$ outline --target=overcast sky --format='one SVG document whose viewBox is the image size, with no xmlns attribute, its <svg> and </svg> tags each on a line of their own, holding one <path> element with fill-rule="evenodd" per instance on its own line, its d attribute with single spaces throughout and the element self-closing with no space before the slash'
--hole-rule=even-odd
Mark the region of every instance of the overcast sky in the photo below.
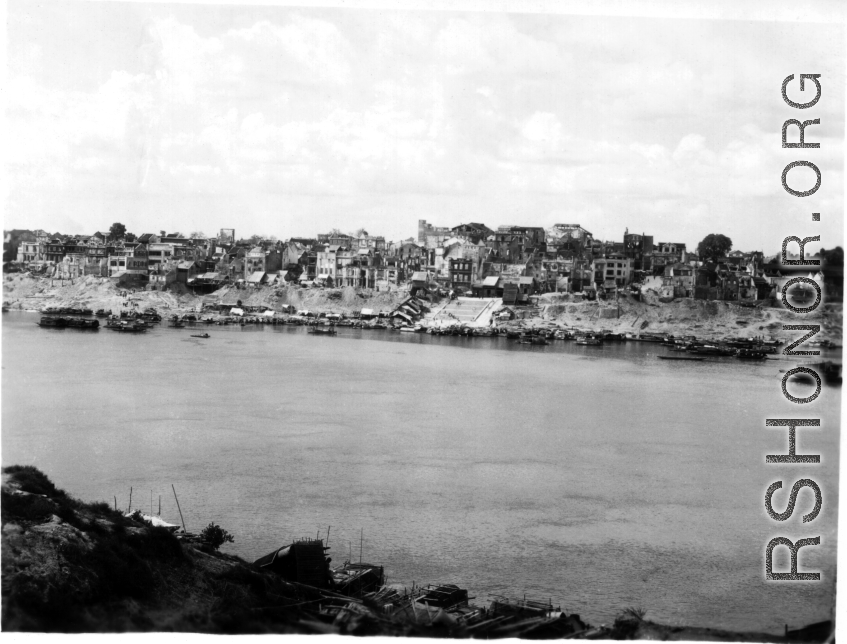
<svg viewBox="0 0 847 644">
<path fill-rule="evenodd" d="M 844 25 L 740 20 L 698 20 L 459 11 L 426 11 L 108 2 L 12 2 L 8 4 L 9 163 L 4 226 L 90 234 L 120 220 L 133 232 L 206 232 L 232 226 L 238 235 L 310 236 L 334 227 L 400 239 L 415 235 L 419 218 L 447 227 L 474 220 L 489 225 L 579 223 L 603 239 L 621 240 L 625 229 L 693 245 L 712 231 L 731 236 L 737 249 L 776 252 L 784 236 L 820 234 L 825 248 L 843 243 Z M 782 167 L 796 159 L 810 159 L 822 169 L 822 188 L 804 200 L 788 195 L 779 184 Z M 812 109 L 794 110 L 781 101 L 781 81 L 791 73 L 822 73 L 823 96 Z M 822 119 L 807 130 L 807 141 L 821 142 L 821 150 L 782 150 L 781 125 L 786 118 Z M 791 173 L 796 188 L 810 188 L 814 175 L 802 168 Z M 812 85 L 802 95 L 794 83 L 792 97 L 800 103 L 815 94 Z M 821 212 L 821 223 L 811 223 L 812 211 Z"/>
</svg>

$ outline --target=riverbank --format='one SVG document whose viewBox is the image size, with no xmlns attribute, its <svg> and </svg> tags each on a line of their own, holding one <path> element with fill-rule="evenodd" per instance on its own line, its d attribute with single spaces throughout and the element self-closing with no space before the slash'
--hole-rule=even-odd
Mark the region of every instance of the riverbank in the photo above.
<svg viewBox="0 0 847 644">
<path fill-rule="evenodd" d="M 781 331 L 785 323 L 821 324 L 821 331 L 815 339 L 832 341 L 841 344 L 843 329 L 843 304 L 825 303 L 812 313 L 801 316 L 764 302 L 751 306 L 731 302 L 682 299 L 660 303 L 657 293 L 647 290 L 639 298 L 623 293 L 618 300 L 586 301 L 569 294 L 545 294 L 534 299 L 536 306 L 520 307 L 517 312 L 518 324 L 529 328 L 553 324 L 595 331 L 604 330 L 616 333 L 667 333 L 677 335 L 694 335 L 701 338 L 772 336 L 784 340 L 797 334 Z M 277 309 L 287 305 L 316 312 L 350 314 L 365 308 L 388 313 L 397 307 L 409 294 L 405 289 L 378 292 L 371 289 L 306 289 L 290 285 L 241 288 L 226 287 L 206 296 L 196 296 L 180 284 L 167 291 L 127 291 L 116 286 L 107 278 L 89 276 L 78 279 L 71 283 L 23 274 L 4 275 L 3 286 L 3 304 L 11 310 L 41 310 L 47 307 L 77 307 L 110 310 L 117 314 L 131 303 L 141 310 L 152 306 L 164 316 L 198 313 L 205 302 Z"/>
<path fill-rule="evenodd" d="M 789 632 L 785 636 L 663 625 L 650 622 L 642 609 L 623 609 L 612 625 L 591 626 L 577 616 L 550 609 L 546 615 L 508 614 L 496 606 L 480 607 L 465 603 L 461 611 L 414 605 L 411 610 L 401 610 L 380 600 L 386 593 L 356 593 L 356 597 L 290 582 L 243 559 L 219 552 L 201 540 L 151 525 L 139 517 L 128 517 L 104 503 L 82 503 L 56 487 L 45 474 L 30 466 L 4 468 L 2 494 L 3 627 L 4 631 L 99 632 L 310 633 L 443 637 L 457 638 L 477 636 L 487 632 L 473 626 L 493 619 L 499 630 L 488 633 L 488 637 L 527 635 L 537 628 L 536 635 L 582 639 L 654 639 L 779 642 L 823 642 L 831 630 L 831 623 Z M 410 596 L 396 588 L 395 604 Z"/>
<path fill-rule="evenodd" d="M 224 287 L 208 295 L 195 295 L 182 285 L 174 283 L 168 291 L 130 290 L 119 287 L 107 278 L 88 276 L 70 281 L 55 280 L 23 274 L 4 275 L 3 284 L 3 304 L 11 310 L 41 310 L 47 307 L 70 307 L 111 310 L 117 314 L 131 301 L 140 311 L 151 306 L 164 315 L 180 315 L 199 312 L 205 302 L 236 306 L 239 302 L 246 307 L 265 307 L 276 309 L 288 305 L 317 312 L 349 313 L 364 308 L 391 311 L 409 295 L 404 289 L 389 292 L 347 287 L 336 289 L 307 289 L 292 285 L 270 286 L 251 286 L 246 288 Z"/>
</svg>

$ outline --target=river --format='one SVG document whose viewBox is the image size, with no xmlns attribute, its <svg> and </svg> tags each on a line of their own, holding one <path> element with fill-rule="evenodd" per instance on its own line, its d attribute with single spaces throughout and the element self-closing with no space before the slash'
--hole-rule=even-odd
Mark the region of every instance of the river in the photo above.
<svg viewBox="0 0 847 644">
<path fill-rule="evenodd" d="M 453 338 L 342 328 L 336 337 L 309 336 L 302 327 L 204 327 L 210 339 L 192 339 L 188 330 L 158 328 L 143 335 L 39 329 L 36 314 L 5 313 L 2 320 L 2 461 L 39 466 L 58 485 L 86 501 L 106 500 L 126 509 L 131 485 L 133 508 L 161 510 L 164 519 L 180 523 L 171 485 L 175 486 L 188 530 L 196 532 L 213 520 L 236 536 L 225 550 L 251 561 L 298 536 L 328 536 L 334 566 L 351 557 L 384 565 L 391 583 L 457 583 L 483 603 L 494 593 L 548 600 L 594 624 L 610 623 L 624 607 L 644 607 L 648 619 L 665 623 L 775 632 L 830 618 L 834 601 L 840 390 L 825 388 L 818 400 L 799 409 L 781 395 L 779 370 L 795 363 L 771 359 L 761 364 L 721 358 L 699 363 L 656 360 L 666 349 L 646 342 L 579 348 L 570 341 L 531 347 L 500 338 Z M 800 570 L 821 570 L 823 582 L 764 582 L 764 548 L 770 537 L 796 538 L 821 535 L 821 547 L 801 549 Z M 764 513 L 763 492 L 775 480 L 785 481 L 773 504 L 783 510 L 786 491 L 803 476 L 812 476 L 824 490 L 820 517 L 804 527 L 799 517 L 811 508 L 811 491 L 801 491 L 793 518 L 778 525 Z M 821 417 L 819 430 L 798 429 L 798 453 L 822 453 L 821 466 L 765 465 L 765 454 L 787 452 L 787 429 L 765 428 L 766 417 Z M 778 566 L 788 560 L 778 548 Z"/>
</svg>

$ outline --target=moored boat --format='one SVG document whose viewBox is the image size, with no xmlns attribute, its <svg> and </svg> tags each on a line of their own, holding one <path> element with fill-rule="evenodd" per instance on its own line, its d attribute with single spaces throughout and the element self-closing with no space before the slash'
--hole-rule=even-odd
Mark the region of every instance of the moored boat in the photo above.
<svg viewBox="0 0 847 644">
<path fill-rule="evenodd" d="M 46 316 L 41 318 L 37 324 L 41 327 L 52 328 L 65 328 L 67 325 L 66 319 L 59 317 L 52 317 Z"/>
<path fill-rule="evenodd" d="M 43 316 L 37 324 L 41 327 L 48 328 L 73 328 L 85 330 L 97 330 L 100 325 L 99 320 L 95 320 L 86 319 L 48 316 Z"/>
<path fill-rule="evenodd" d="M 124 333 L 141 333 L 147 331 L 147 327 L 144 323 L 122 321 L 122 320 L 111 319 L 107 322 L 106 327 L 111 330 Z"/>
<path fill-rule="evenodd" d="M 308 329 L 308 334 L 319 335 L 337 335 L 337 331 L 331 327 L 326 328 L 326 327 L 323 328 L 315 326 Z"/>
<path fill-rule="evenodd" d="M 590 336 L 580 336 L 576 338 L 576 344 L 582 346 L 598 346 L 603 344 L 602 340 L 596 337 Z"/>
<path fill-rule="evenodd" d="M 91 319 L 69 318 L 66 325 L 70 328 L 74 328 L 90 330 L 95 330 L 99 329 L 100 323 L 98 319 Z"/>
<path fill-rule="evenodd" d="M 740 359 L 751 360 L 761 360 L 767 358 L 765 352 L 752 349 L 743 348 L 738 350 L 736 357 Z"/>
</svg>

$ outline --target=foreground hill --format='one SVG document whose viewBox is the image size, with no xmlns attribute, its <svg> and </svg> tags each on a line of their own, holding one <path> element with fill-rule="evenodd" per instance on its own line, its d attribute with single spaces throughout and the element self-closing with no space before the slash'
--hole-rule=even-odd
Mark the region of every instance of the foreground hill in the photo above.
<svg viewBox="0 0 847 644">
<path fill-rule="evenodd" d="M 558 614 L 539 616 L 494 613 L 492 608 L 480 610 L 476 622 L 457 620 L 458 613 L 410 605 L 412 609 L 394 610 L 409 598 L 396 592 L 393 603 L 380 602 L 386 591 L 349 596 L 288 581 L 237 557 L 221 554 L 199 539 L 149 524 L 139 516 L 127 517 L 103 503 L 84 503 L 56 488 L 46 475 L 30 465 L 4 468 L 2 491 L 2 623 L 3 631 L 70 632 L 126 632 L 173 631 L 215 633 L 320 633 L 446 637 L 498 637 L 618 639 L 672 639 L 728 641 L 824 641 L 832 629 L 829 622 L 780 636 L 757 633 L 736 633 L 703 628 L 669 627 L 646 621 L 641 610 L 625 610 L 612 626 L 591 628 L 575 615 Z"/>
</svg>

